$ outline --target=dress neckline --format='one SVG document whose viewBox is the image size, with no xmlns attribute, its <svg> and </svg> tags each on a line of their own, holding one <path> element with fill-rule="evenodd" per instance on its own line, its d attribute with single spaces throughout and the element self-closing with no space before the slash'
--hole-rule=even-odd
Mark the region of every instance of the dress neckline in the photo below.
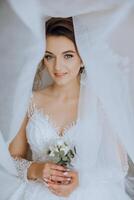
<svg viewBox="0 0 134 200">
<path fill-rule="evenodd" d="M 30 106 L 30 110 L 29 108 L 30 113 L 29 114 L 30 118 L 36 114 L 38 114 L 45 120 L 46 120 L 51 127 L 53 129 L 57 136 L 61 137 L 65 136 L 67 132 L 71 131 L 78 123 L 79 119 L 78 118 L 67 125 L 60 131 L 61 127 L 57 125 L 57 123 L 52 119 L 51 115 L 45 112 L 44 108 L 38 108 L 34 102 L 33 101 L 33 94 L 32 94 Z"/>
<path fill-rule="evenodd" d="M 45 110 L 45 109 L 41 107 L 39 108 L 33 100 L 34 95 L 32 91 L 32 93 L 30 99 L 30 104 L 28 108 L 28 114 L 31 119 L 31 116 L 37 113 L 41 116 L 42 116 L 43 119 L 46 120 L 51 127 L 53 129 L 57 136 L 61 137 L 65 136 L 67 132 L 71 131 L 74 127 L 76 127 L 79 121 L 79 115 L 78 110 L 77 110 L 77 116 L 76 120 L 74 120 L 63 128 L 62 127 L 57 125 L 57 124 L 53 119 L 50 113 L 49 115 Z M 78 105 L 77 109 L 78 109 L 80 109 L 79 108 L 79 102 L 78 100 Z M 60 130 L 61 128 L 61 132 Z"/>
<path fill-rule="evenodd" d="M 56 124 L 50 115 L 45 113 L 43 109 L 39 108 L 41 109 L 36 108 L 34 113 L 32 114 L 36 113 L 34 114 L 38 114 L 45 120 L 46 120 L 51 127 L 53 129 L 57 136 L 63 137 L 64 136 L 75 127 L 76 127 L 77 123 L 78 123 L 78 119 L 73 121 L 67 125 L 63 128 L 62 127 L 62 131 L 60 131 L 61 127 Z"/>
</svg>

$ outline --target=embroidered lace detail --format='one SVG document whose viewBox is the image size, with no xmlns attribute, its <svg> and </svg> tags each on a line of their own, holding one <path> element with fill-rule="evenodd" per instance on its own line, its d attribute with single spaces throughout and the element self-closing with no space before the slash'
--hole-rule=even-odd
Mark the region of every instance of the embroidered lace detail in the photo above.
<svg viewBox="0 0 134 200">
<path fill-rule="evenodd" d="M 78 121 L 78 118 L 76 121 L 72 121 L 72 122 L 62 129 L 62 131 L 58 131 L 62 128 L 56 124 L 52 119 L 50 115 L 43 113 L 45 112 L 41 109 L 37 109 L 35 106 L 35 112 L 41 115 L 42 115 L 42 116 L 48 123 L 53 129 L 56 133 L 58 136 L 63 136 L 64 135 L 70 130 L 74 127 L 75 127 Z"/>
<path fill-rule="evenodd" d="M 29 118 L 31 118 L 35 110 L 35 105 L 33 101 L 33 92 L 32 95 L 31 95 L 29 104 L 27 113 Z"/>
<path fill-rule="evenodd" d="M 17 171 L 18 173 L 18 177 L 25 182 L 28 182 L 27 173 L 28 169 L 32 163 L 32 161 L 29 161 L 25 159 L 18 157 L 12 157 L 13 160 Z"/>
<path fill-rule="evenodd" d="M 33 100 L 33 92 L 30 99 L 30 103 L 28 109 L 28 117 L 31 118 L 33 118 L 31 117 L 35 115 L 33 114 L 40 114 L 48 123 L 53 129 L 57 134 L 59 136 L 63 136 L 70 130 L 77 125 L 77 124 L 79 120 L 79 119 L 73 121 L 65 127 L 61 130 L 63 131 L 58 131 L 62 128 L 59 126 L 53 121 L 51 116 L 49 115 L 51 114 L 46 114 L 44 111 L 44 109 L 40 108 L 37 107 Z"/>
</svg>

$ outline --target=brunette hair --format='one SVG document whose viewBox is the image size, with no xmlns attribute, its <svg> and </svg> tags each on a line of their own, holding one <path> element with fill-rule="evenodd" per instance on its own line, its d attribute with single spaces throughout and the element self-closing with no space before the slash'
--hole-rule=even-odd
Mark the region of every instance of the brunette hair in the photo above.
<svg viewBox="0 0 134 200">
<path fill-rule="evenodd" d="M 53 17 L 49 19 L 46 23 L 46 36 L 64 36 L 71 40 L 74 44 L 77 51 L 77 54 L 78 52 L 75 40 L 74 31 L 73 22 L 72 17 L 64 18 L 55 18 Z"/>
<path fill-rule="evenodd" d="M 65 18 L 55 17 L 57 18 L 53 17 L 47 21 L 45 25 L 46 29 L 46 37 L 49 36 L 64 36 L 71 40 L 74 43 L 76 51 L 77 51 L 78 55 L 79 55 L 75 39 L 73 23 L 73 21 L 72 17 Z M 33 89 L 36 90 L 40 88 L 42 84 L 41 83 L 41 77 L 42 71 L 43 71 L 45 66 L 44 65 L 44 59 L 43 57 L 39 64 L 37 70 L 34 81 Z M 80 68 L 80 73 L 82 73 L 84 69 L 84 67 Z"/>
</svg>

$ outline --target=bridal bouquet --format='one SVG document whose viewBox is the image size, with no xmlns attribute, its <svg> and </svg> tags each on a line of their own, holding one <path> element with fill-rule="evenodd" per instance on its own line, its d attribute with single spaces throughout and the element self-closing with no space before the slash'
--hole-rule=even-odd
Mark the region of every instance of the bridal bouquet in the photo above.
<svg viewBox="0 0 134 200">
<path fill-rule="evenodd" d="M 63 165 L 69 167 L 69 166 L 73 167 L 72 162 L 74 161 L 76 154 L 76 147 L 69 142 L 70 141 L 66 141 L 62 139 L 57 138 L 59 139 L 57 139 L 52 142 L 51 143 L 48 147 L 47 152 L 48 159 L 54 161 L 55 163 Z"/>
</svg>

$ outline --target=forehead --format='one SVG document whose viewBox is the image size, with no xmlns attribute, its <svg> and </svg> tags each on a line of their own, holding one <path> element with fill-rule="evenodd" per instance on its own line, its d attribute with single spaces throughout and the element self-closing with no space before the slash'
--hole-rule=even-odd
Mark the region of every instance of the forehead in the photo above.
<svg viewBox="0 0 134 200">
<path fill-rule="evenodd" d="M 56 54 L 64 52 L 68 50 L 71 50 L 76 51 L 74 43 L 69 39 L 67 37 L 63 36 L 47 36 L 46 41 L 46 50 L 52 52 L 54 54 Z"/>
</svg>

